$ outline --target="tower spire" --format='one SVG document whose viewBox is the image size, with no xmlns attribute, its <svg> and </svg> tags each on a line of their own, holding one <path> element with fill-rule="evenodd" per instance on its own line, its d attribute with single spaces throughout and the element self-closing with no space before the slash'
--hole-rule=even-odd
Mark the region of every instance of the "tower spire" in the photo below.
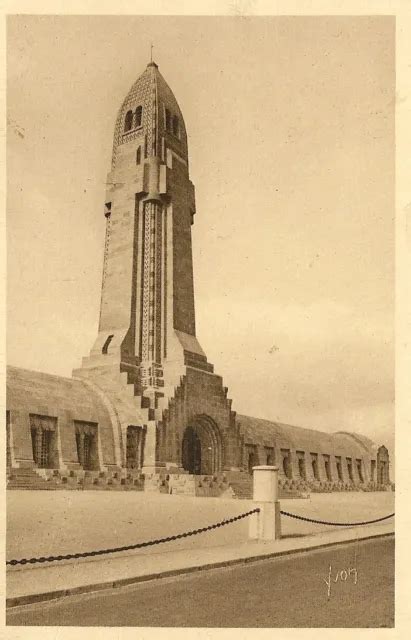
<svg viewBox="0 0 411 640">
<path fill-rule="evenodd" d="M 153 48 L 154 46 L 152 42 L 151 41 L 150 48 L 150 63 L 154 62 L 153 61 Z"/>
</svg>

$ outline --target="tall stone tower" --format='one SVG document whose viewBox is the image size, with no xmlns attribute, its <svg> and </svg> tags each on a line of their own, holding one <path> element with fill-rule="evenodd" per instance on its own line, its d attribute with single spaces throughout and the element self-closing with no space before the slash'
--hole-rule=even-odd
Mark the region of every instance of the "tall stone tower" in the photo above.
<svg viewBox="0 0 411 640">
<path fill-rule="evenodd" d="M 90 385 L 104 394 L 118 425 L 118 433 L 115 437 L 118 465 L 127 466 L 134 451 L 143 470 L 154 472 L 163 468 L 210 474 L 240 467 L 241 440 L 222 379 L 214 373 L 196 337 L 191 232 L 195 211 L 194 186 L 190 180 L 186 129 L 181 111 L 173 94 L 155 64 L 151 62 L 130 89 L 118 113 L 115 127 L 111 170 L 108 175 L 104 212 L 106 228 L 99 328 L 97 338 L 88 357 L 73 375 L 88 380 Z"/>
</svg>

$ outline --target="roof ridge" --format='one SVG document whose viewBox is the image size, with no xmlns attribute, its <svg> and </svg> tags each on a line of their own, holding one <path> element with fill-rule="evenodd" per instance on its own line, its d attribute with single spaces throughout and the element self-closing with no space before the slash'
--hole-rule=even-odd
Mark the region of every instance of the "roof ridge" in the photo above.
<svg viewBox="0 0 411 640">
<path fill-rule="evenodd" d="M 294 429 L 301 430 L 323 434 L 330 436 L 343 435 L 347 435 L 351 437 L 357 441 L 363 446 L 365 446 L 361 439 L 364 438 L 374 445 L 374 441 L 369 437 L 357 432 L 352 432 L 344 430 L 330 431 L 326 431 L 313 427 L 307 427 L 296 425 L 291 424 L 263 418 L 241 414 L 237 413 L 237 417 L 241 422 L 241 418 L 245 418 L 251 420 L 259 421 L 263 422 L 280 427 L 284 427 Z"/>
<path fill-rule="evenodd" d="M 39 369 L 32 369 L 15 365 L 7 364 L 6 367 L 6 372 L 12 370 L 22 371 L 26 372 L 30 374 L 37 374 L 54 377 L 76 382 L 82 382 L 80 379 L 62 375 L 57 373 L 53 373 L 37 370 Z"/>
</svg>

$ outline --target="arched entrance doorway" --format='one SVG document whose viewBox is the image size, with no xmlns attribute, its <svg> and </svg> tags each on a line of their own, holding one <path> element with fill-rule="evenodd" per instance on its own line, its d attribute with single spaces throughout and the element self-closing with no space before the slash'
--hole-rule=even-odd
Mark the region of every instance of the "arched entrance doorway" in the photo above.
<svg viewBox="0 0 411 640">
<path fill-rule="evenodd" d="M 192 474 L 201 474 L 201 442 L 199 437 L 195 430 L 190 425 L 185 431 L 183 439 L 182 452 L 182 465 L 185 470 Z"/>
<path fill-rule="evenodd" d="M 211 419 L 205 416 L 199 416 L 185 429 L 182 442 L 182 465 L 185 470 L 192 474 L 212 475 L 221 472 L 222 468 L 222 448 L 221 435 L 217 426 Z"/>
</svg>

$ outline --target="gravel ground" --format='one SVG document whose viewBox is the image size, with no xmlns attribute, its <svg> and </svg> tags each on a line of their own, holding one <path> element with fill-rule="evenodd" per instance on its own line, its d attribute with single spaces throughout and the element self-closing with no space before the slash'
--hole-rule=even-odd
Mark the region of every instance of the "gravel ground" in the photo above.
<svg viewBox="0 0 411 640">
<path fill-rule="evenodd" d="M 179 533 L 211 524 L 253 509 L 253 502 L 245 500 L 225 500 L 217 498 L 197 498 L 137 492 L 57 491 L 8 491 L 7 496 L 7 559 L 68 553 L 114 547 Z M 281 509 L 305 516 L 333 521 L 356 522 L 380 517 L 394 511 L 394 492 L 364 493 L 349 492 L 326 494 L 312 494 L 310 499 L 281 500 Z M 167 550 L 241 543 L 246 541 L 248 536 L 248 518 L 210 532 L 167 544 Z M 306 535 L 335 528 L 330 526 L 312 524 L 284 517 L 282 521 L 282 536 Z"/>
</svg>

